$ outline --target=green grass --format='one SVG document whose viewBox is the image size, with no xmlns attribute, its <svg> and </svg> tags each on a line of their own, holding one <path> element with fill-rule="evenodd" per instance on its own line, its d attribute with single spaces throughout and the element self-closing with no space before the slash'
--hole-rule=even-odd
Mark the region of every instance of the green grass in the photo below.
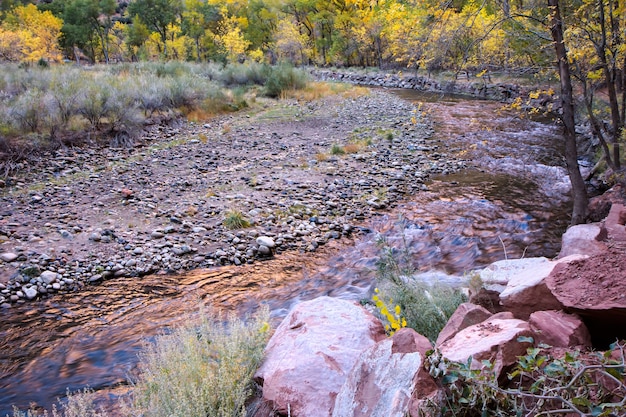
<svg viewBox="0 0 626 417">
<path fill-rule="evenodd" d="M 246 228 L 251 225 L 249 220 L 238 210 L 231 210 L 226 212 L 223 224 L 226 228 L 232 230 Z"/>
</svg>

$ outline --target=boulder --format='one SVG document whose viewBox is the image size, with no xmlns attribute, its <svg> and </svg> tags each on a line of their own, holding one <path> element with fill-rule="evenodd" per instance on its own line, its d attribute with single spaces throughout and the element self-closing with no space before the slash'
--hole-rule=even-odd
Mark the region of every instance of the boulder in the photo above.
<svg viewBox="0 0 626 417">
<path fill-rule="evenodd" d="M 566 312 L 574 313 L 579 315 L 590 331 L 594 347 L 602 349 L 617 339 L 626 338 L 626 267 L 626 253 L 618 248 L 609 248 L 605 253 L 559 265 L 551 273 L 546 280 L 547 286 Z"/>
<path fill-rule="evenodd" d="M 361 353 L 386 337 L 383 326 L 379 320 L 360 306 L 347 301 L 328 297 L 322 297 L 298 304 L 281 323 L 270 340 L 266 349 L 264 362 L 254 377 L 263 386 L 263 400 L 268 403 L 278 412 L 296 417 L 328 417 L 332 412 L 336 397 Z"/>
<path fill-rule="evenodd" d="M 455 362 L 466 362 L 471 356 L 473 368 L 478 369 L 482 367 L 481 361 L 485 360 L 494 361 L 494 371 L 498 377 L 501 372 L 515 363 L 518 356 L 525 354 L 527 348 L 531 346 L 530 342 L 517 340 L 521 337 L 532 337 L 533 333 L 528 323 L 517 319 L 490 319 L 480 323 L 463 329 L 452 338 L 440 345 L 439 349 L 443 357 Z"/>
<path fill-rule="evenodd" d="M 412 405 L 419 412 L 418 401 L 440 396 L 440 390 L 436 383 L 423 367 L 426 351 L 433 349 L 428 339 L 411 329 L 405 328 L 396 332 L 392 337 L 379 342 L 362 353 L 338 394 L 332 415 L 334 417 L 407 416 Z"/>
<path fill-rule="evenodd" d="M 543 343 L 555 347 L 570 348 L 574 347 L 583 348 L 591 347 L 591 337 L 587 328 L 580 318 L 575 315 L 565 313 L 562 311 L 539 311 L 531 314 L 529 320 L 530 327 L 536 334 L 536 342 Z"/>
<path fill-rule="evenodd" d="M 562 237 L 562 245 L 558 258 L 564 258 L 568 256 L 578 254 L 591 256 L 601 253 L 608 248 L 604 242 L 607 238 L 607 230 L 602 223 L 594 223 L 592 224 L 581 224 L 570 227 Z"/>
<path fill-rule="evenodd" d="M 574 255 L 555 261 L 551 261 L 544 258 L 537 258 L 533 263 L 522 263 L 522 266 L 511 269 L 507 272 L 515 272 L 509 278 L 506 287 L 500 294 L 500 300 L 503 307 L 507 310 L 513 313 L 515 317 L 525 320 L 535 311 L 548 310 L 558 310 L 562 308 L 561 304 L 552 294 L 546 285 L 545 280 L 555 267 L 560 263 L 566 263 L 576 259 L 580 259 L 583 255 Z"/>
<path fill-rule="evenodd" d="M 455 311 L 449 319 L 447 323 L 440 333 L 435 344 L 437 346 L 450 339 L 460 331 L 468 327 L 482 322 L 492 316 L 491 312 L 485 308 L 471 303 L 462 303 Z"/>
<path fill-rule="evenodd" d="M 605 221 L 605 226 L 608 233 L 608 236 L 611 240 L 623 242 L 626 241 L 626 209 L 623 204 L 613 204 Z"/>
</svg>

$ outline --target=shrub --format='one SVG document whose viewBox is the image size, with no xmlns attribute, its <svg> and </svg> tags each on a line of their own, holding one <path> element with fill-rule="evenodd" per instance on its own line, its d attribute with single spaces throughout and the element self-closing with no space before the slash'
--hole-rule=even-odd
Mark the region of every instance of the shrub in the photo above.
<svg viewBox="0 0 626 417">
<path fill-rule="evenodd" d="M 282 93 L 288 90 L 295 90 L 305 88 L 307 80 L 306 75 L 303 71 L 296 69 L 293 66 L 284 64 L 272 67 L 267 67 L 267 73 L 268 72 L 265 83 L 264 94 L 269 97 L 275 98 L 280 97 Z"/>
<path fill-rule="evenodd" d="M 508 376 L 508 380 L 500 384 L 495 375 L 492 362 L 484 361 L 478 366 L 473 366 L 471 358 L 465 363 L 450 362 L 442 358 L 438 351 L 428 357 L 431 375 L 440 379 L 446 389 L 447 400 L 442 411 L 443 417 L 478 417 L 487 415 L 497 417 L 520 416 L 626 416 L 626 374 L 624 350 L 626 343 L 614 343 L 611 351 L 583 354 L 578 351 L 567 351 L 555 357 L 548 346 L 529 348 L 526 355 L 520 357 L 514 369 Z"/>
<path fill-rule="evenodd" d="M 250 227 L 250 223 L 239 210 L 231 210 L 226 213 L 223 223 L 227 229 L 238 229 Z"/>
<path fill-rule="evenodd" d="M 187 325 L 173 330 L 171 334 L 159 336 L 153 344 L 147 345 L 141 357 L 139 378 L 133 390 L 135 415 L 148 415 L 154 417 L 184 416 L 189 417 L 224 416 L 245 416 L 245 403 L 252 393 L 252 376 L 259 366 L 269 334 L 269 313 L 267 307 L 252 319 L 245 322 L 231 315 L 225 323 L 218 314 L 201 314 L 200 322 L 195 325 Z"/>
<path fill-rule="evenodd" d="M 345 149 L 341 146 L 340 145 L 335 143 L 331 146 L 331 150 L 330 151 L 331 155 L 342 155 L 346 153 Z"/>
<path fill-rule="evenodd" d="M 52 413 L 52 417 L 106 417 L 109 415 L 101 408 L 98 409 L 94 404 L 92 392 L 90 389 L 85 389 L 81 392 L 71 393 L 68 389 L 67 396 L 67 401 L 60 405 L 60 409 L 53 405 Z M 16 408 L 14 408 L 13 417 L 32 417 L 41 416 L 41 414 L 31 410 L 23 412 Z M 44 410 L 43 417 L 47 417 L 49 415 L 47 411 Z"/>
</svg>

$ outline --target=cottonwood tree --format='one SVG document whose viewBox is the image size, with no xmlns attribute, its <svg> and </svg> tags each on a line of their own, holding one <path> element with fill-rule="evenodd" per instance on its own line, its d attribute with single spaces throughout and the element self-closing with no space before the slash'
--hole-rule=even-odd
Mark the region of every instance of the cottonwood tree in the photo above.
<svg viewBox="0 0 626 417">
<path fill-rule="evenodd" d="M 58 44 L 58 40 L 61 32 L 62 20 L 56 17 L 50 11 L 41 11 L 33 4 L 15 7 L 7 14 L 5 19 L 0 25 L 0 55 L 7 60 L 26 62 L 34 62 L 42 59 L 52 61 L 60 61 L 62 57 Z"/>
<path fill-rule="evenodd" d="M 167 58 L 168 54 L 167 46 L 168 30 L 171 25 L 177 22 L 182 11 L 182 5 L 181 0 L 133 0 L 128 7 L 128 14 L 133 18 L 139 16 L 142 22 L 151 30 L 158 34 L 161 42 L 162 55 Z"/>
<path fill-rule="evenodd" d="M 588 197 L 586 191 L 586 187 L 579 169 L 576 140 L 573 90 L 572 86 L 570 68 L 567 51 L 563 36 L 564 29 L 559 6 L 559 0 L 548 0 L 548 5 L 550 9 L 550 29 L 554 44 L 561 87 L 560 96 L 562 107 L 563 137 L 565 142 L 565 159 L 568 173 L 572 187 L 573 209 L 571 221 L 572 225 L 583 223 L 586 221 L 588 210 Z"/>
</svg>

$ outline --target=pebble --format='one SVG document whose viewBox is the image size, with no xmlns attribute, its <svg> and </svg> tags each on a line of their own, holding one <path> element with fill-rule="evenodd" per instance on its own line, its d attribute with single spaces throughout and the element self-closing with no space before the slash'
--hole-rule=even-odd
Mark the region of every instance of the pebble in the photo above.
<svg viewBox="0 0 626 417">
<path fill-rule="evenodd" d="M 276 246 L 275 242 L 271 237 L 265 236 L 261 236 L 256 239 L 256 241 L 258 245 L 267 247 L 269 249 L 273 248 Z"/>
<path fill-rule="evenodd" d="M 155 152 L 141 174 L 130 167 L 121 167 L 101 176 L 96 174 L 62 188 L 69 193 L 60 197 L 53 189 L 27 194 L 22 203 L 26 210 L 37 210 L 41 220 L 49 218 L 50 222 L 35 232 L 28 231 L 23 239 L 16 231 L 32 222 L 28 218 L 18 221 L 13 219 L 0 229 L 0 238 L 25 242 L 25 247 L 15 246 L 0 255 L 3 262 L 24 261 L 9 288 L 1 290 L 5 302 L 20 302 L 29 295 L 80 288 L 80 282 L 95 282 L 115 276 L 139 276 L 156 271 L 172 271 L 212 265 L 253 263 L 256 258 L 271 256 L 277 248 L 314 251 L 330 239 L 337 239 L 352 232 L 351 222 L 362 221 L 375 214 L 375 209 L 386 208 L 418 189 L 431 173 L 463 168 L 441 151 L 438 162 L 429 156 L 432 146 L 426 149 L 428 133 L 406 126 L 406 116 L 414 107 L 409 103 L 394 101 L 392 106 L 387 95 L 375 93 L 367 98 L 345 102 L 340 112 L 342 119 L 329 125 L 337 129 L 347 126 L 369 129 L 373 120 L 378 120 L 396 130 L 393 140 L 374 144 L 356 155 L 333 157 L 326 161 L 312 161 L 309 165 L 312 175 L 288 176 L 289 166 L 280 161 L 250 158 L 245 181 L 250 190 L 239 188 L 239 174 L 223 169 L 240 159 L 217 147 L 180 147 Z M 118 187 L 101 188 L 107 176 L 118 182 L 122 173 L 126 187 L 121 192 L 128 207 L 122 207 L 118 198 L 113 202 L 97 201 L 92 208 L 100 219 L 108 217 L 99 224 L 83 224 L 81 213 L 71 212 L 72 199 L 89 192 L 120 192 Z M 237 231 L 224 231 L 218 216 L 226 204 L 236 204 L 253 226 Z M 158 165 L 168 166 L 174 160 L 186 169 L 188 160 L 203 174 L 199 177 L 181 170 L 179 176 L 155 175 L 151 168 Z M 278 134 L 266 142 L 255 139 L 253 148 L 265 149 L 275 155 L 289 149 Z M 153 138 L 175 135 L 175 130 L 162 126 Z M 125 162 L 126 156 L 114 150 L 104 159 Z M 47 254 L 35 253 L 37 241 L 48 242 Z M 74 256 L 71 250 L 88 238 L 92 249 L 77 248 Z M 317 139 L 315 145 L 321 149 L 331 147 L 325 139 Z M 355 162 L 367 167 L 354 179 Z M 99 152 L 92 152 L 93 166 L 101 165 Z M 374 191 L 383 188 L 387 191 L 384 198 L 374 198 Z M 132 207 L 134 217 L 122 220 Z M 154 180 L 150 187 L 145 186 L 145 177 Z M 376 135 L 374 127 L 370 132 L 364 131 L 363 135 Z M 233 132 L 233 139 L 239 140 L 239 132 Z M 197 193 L 189 199 L 188 190 Z M 255 173 L 255 162 L 262 168 Z M 322 174 L 322 181 L 314 171 Z"/>
<path fill-rule="evenodd" d="M 1 254 L 0 255 L 0 260 L 1 260 L 8 263 L 11 262 L 12 262 L 18 258 L 18 256 L 16 253 L 10 252 L 6 252 Z"/>
<path fill-rule="evenodd" d="M 40 276 L 41 280 L 47 285 L 51 284 L 57 280 L 59 276 L 60 275 L 55 272 L 49 271 L 44 271 Z"/>
</svg>

